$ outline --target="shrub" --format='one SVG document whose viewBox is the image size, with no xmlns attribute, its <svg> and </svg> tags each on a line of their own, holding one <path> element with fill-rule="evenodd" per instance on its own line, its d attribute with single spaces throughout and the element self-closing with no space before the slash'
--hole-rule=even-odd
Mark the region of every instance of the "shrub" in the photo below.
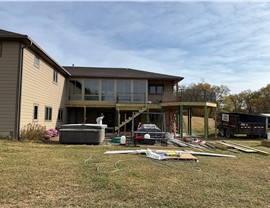
<svg viewBox="0 0 270 208">
<path fill-rule="evenodd" d="M 30 123 L 26 125 L 21 129 L 20 136 L 21 139 L 36 140 L 40 140 L 44 138 L 46 134 L 46 127 L 39 124 L 34 123 Z"/>
<path fill-rule="evenodd" d="M 46 131 L 46 136 L 44 137 L 48 138 L 58 136 L 58 131 L 56 129 L 52 128 L 47 130 Z"/>
</svg>

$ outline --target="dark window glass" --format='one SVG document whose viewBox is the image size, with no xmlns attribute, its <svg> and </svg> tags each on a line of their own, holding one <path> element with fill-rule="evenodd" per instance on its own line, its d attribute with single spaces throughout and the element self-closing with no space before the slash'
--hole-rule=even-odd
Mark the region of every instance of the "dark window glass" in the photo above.
<svg viewBox="0 0 270 208">
<path fill-rule="evenodd" d="M 54 70 L 53 75 L 53 81 L 56 83 L 58 83 L 58 72 Z"/>
<path fill-rule="evenodd" d="M 149 93 L 152 94 L 163 94 L 164 90 L 164 86 L 162 85 L 151 85 L 149 89 Z"/>
<path fill-rule="evenodd" d="M 39 57 L 35 56 L 34 61 L 34 65 L 37 67 L 39 67 L 40 63 L 40 61 Z"/>
<path fill-rule="evenodd" d="M 34 120 L 38 120 L 38 107 L 36 104 L 34 107 L 34 113 L 33 118 Z"/>
<path fill-rule="evenodd" d="M 85 80 L 85 100 L 99 100 L 99 80 Z"/>
<path fill-rule="evenodd" d="M 58 114 L 58 121 L 63 121 L 63 109 L 59 109 Z"/>
<path fill-rule="evenodd" d="M 131 101 L 131 82 L 127 80 L 118 80 L 117 85 L 117 91 L 118 101 Z"/>
<path fill-rule="evenodd" d="M 113 98 L 115 98 L 114 93 L 114 80 L 102 80 L 102 100 L 105 101 L 112 101 L 116 100 Z"/>
<path fill-rule="evenodd" d="M 134 88 L 133 90 L 134 92 L 133 97 L 133 101 L 138 102 L 145 102 L 146 96 L 146 81 L 134 81 L 133 88 Z"/>
<path fill-rule="evenodd" d="M 45 107 L 45 120 L 49 121 L 52 120 L 52 108 L 50 107 Z"/>
<path fill-rule="evenodd" d="M 80 81 L 74 80 L 69 80 L 69 100 L 81 100 L 82 98 L 82 85 Z"/>
</svg>

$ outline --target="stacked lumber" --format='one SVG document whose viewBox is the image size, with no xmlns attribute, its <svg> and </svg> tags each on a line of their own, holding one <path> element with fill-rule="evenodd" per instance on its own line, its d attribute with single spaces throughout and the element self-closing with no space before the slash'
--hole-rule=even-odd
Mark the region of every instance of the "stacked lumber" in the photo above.
<svg viewBox="0 0 270 208">
<path fill-rule="evenodd" d="M 251 152 L 267 155 L 269 155 L 269 153 L 261 150 L 246 146 L 231 142 L 225 141 L 222 142 L 232 147 L 241 151 L 248 152 L 253 153 Z"/>
<path fill-rule="evenodd" d="M 223 143 L 221 142 L 212 142 L 214 141 L 210 142 L 208 142 L 207 140 L 206 145 L 211 146 L 215 148 L 222 149 L 220 150 L 225 150 L 229 149 L 229 147 Z"/>
</svg>

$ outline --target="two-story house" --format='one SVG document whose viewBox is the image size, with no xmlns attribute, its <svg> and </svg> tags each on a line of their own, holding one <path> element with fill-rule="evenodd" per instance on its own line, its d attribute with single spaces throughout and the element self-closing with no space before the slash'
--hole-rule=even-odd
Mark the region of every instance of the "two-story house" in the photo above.
<svg viewBox="0 0 270 208">
<path fill-rule="evenodd" d="M 66 98 L 65 80 L 70 74 L 29 37 L 27 35 L 23 35 L 7 31 L 0 30 L 0 137 L 18 137 L 21 128 L 29 123 L 36 122 L 49 128 L 54 128 L 58 122 L 63 122 L 63 112 L 65 108 Z"/>
<path fill-rule="evenodd" d="M 161 74 L 126 68 L 107 68 L 93 67 L 61 66 L 28 36 L 3 30 L 0 31 L 0 137 L 19 137 L 20 129 L 29 123 L 38 123 L 49 128 L 54 128 L 66 123 L 95 123 L 98 116 L 103 113 L 105 117 L 102 123 L 106 123 L 111 131 L 121 130 L 119 129 L 131 130 L 131 117 L 136 115 L 135 122 L 151 122 L 158 117 L 153 113 L 162 112 L 165 116 L 162 122 L 165 121 L 167 128 L 170 128 L 170 120 L 173 114 L 179 115 L 179 130 L 183 133 L 183 121 L 182 116 L 185 109 L 190 116 L 189 125 L 191 130 L 191 112 L 193 107 L 205 109 L 205 117 L 208 117 L 209 108 L 216 108 L 216 104 L 205 100 L 202 102 L 185 102 L 178 97 L 178 84 L 184 77 Z M 154 112 L 146 116 L 142 116 L 144 112 Z M 207 122 L 205 122 L 205 134 L 207 138 Z"/>
<path fill-rule="evenodd" d="M 116 129 L 113 127 L 118 126 L 118 114 L 121 116 L 119 120 L 123 121 L 127 118 L 132 116 L 132 112 L 155 111 L 160 111 L 161 107 L 160 103 L 165 102 L 169 102 L 175 100 L 175 92 L 179 81 L 183 79 L 182 77 L 173 76 L 148 72 L 126 68 L 111 68 L 89 67 L 63 67 L 72 75 L 67 78 L 67 100 L 66 104 L 67 110 L 67 123 L 78 123 L 83 122 L 90 123 L 94 123 L 97 116 L 102 113 L 105 116 L 104 121 L 108 126 L 109 128 Z M 138 123 L 142 118 L 138 116 L 136 123 Z M 129 131 L 130 129 L 130 124 L 127 124 Z"/>
</svg>

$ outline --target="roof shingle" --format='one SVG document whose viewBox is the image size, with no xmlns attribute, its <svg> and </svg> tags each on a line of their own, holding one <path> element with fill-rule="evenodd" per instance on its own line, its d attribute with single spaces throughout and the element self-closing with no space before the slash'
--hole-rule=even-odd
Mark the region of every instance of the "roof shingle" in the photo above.
<svg viewBox="0 0 270 208">
<path fill-rule="evenodd" d="M 150 80 L 153 79 L 158 79 L 169 80 L 180 81 L 184 78 L 182 77 L 169 75 L 150 72 L 127 68 L 117 68 L 97 67 L 79 67 L 67 66 L 63 66 L 71 75 L 73 77 L 82 77 L 103 78 L 120 78 L 124 79 L 126 78 L 131 79 L 129 78 L 146 79 Z"/>
<path fill-rule="evenodd" d="M 28 37 L 27 35 L 23 35 L 21 34 L 8 31 L 0 29 L 0 37 L 3 38 L 28 38 Z"/>
</svg>

